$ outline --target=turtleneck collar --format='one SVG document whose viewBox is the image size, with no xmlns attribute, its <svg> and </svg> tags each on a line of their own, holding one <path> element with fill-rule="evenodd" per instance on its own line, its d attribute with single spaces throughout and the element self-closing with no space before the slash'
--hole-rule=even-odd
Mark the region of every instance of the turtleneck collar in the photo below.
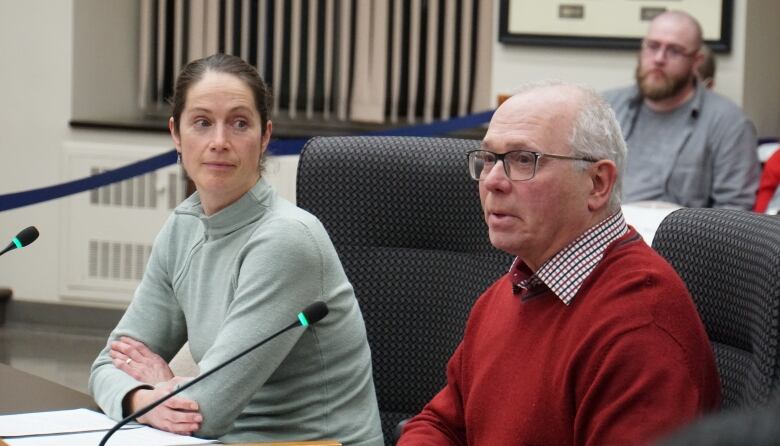
<svg viewBox="0 0 780 446">
<path fill-rule="evenodd" d="M 271 202 L 273 196 L 271 187 L 261 178 L 254 186 L 236 201 L 218 212 L 206 217 L 204 213 L 198 191 L 185 200 L 173 211 L 177 214 L 191 215 L 200 219 L 204 226 L 206 239 L 216 238 L 228 234 L 257 220 L 264 215 Z"/>
</svg>

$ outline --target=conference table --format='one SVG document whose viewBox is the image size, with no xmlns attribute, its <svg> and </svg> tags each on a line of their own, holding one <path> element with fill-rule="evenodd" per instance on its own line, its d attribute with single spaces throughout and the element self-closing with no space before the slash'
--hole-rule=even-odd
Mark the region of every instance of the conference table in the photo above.
<svg viewBox="0 0 780 446">
<path fill-rule="evenodd" d="M 19 413 L 85 408 L 99 410 L 91 396 L 14 368 L 5 364 L 0 363 L 0 415 Z M 319 441 L 285 442 L 277 443 L 260 443 L 244 444 L 235 446 L 342 446 L 339 442 L 332 440 L 321 440 Z M 8 446 L 3 442 L 0 438 L 0 446 Z"/>
<path fill-rule="evenodd" d="M 5 364 L 0 364 L 0 415 L 17 413 L 47 411 L 80 408 L 99 410 L 91 396 L 14 368 Z"/>
</svg>

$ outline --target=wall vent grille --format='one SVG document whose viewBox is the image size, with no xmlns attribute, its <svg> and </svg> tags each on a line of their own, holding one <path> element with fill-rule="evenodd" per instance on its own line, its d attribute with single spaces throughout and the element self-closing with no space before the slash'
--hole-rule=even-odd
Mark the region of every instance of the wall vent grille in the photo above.
<svg viewBox="0 0 780 446">
<path fill-rule="evenodd" d="M 158 205 L 158 172 L 151 173 L 135 177 L 99 188 L 90 190 L 90 204 L 96 206 L 105 206 L 156 209 Z M 186 180 L 177 173 L 170 173 L 167 175 L 168 183 L 165 193 L 165 204 L 170 211 L 185 198 Z M 111 170 L 110 168 L 93 166 L 90 170 L 93 176 Z"/>
<path fill-rule="evenodd" d="M 140 281 L 151 252 L 151 245 L 126 243 L 116 241 L 90 240 L 88 244 L 88 262 L 87 271 L 90 278 L 132 281 Z"/>
<path fill-rule="evenodd" d="M 60 289 L 60 300 L 94 305 L 124 306 L 131 301 L 136 287 L 143 276 L 154 239 L 173 209 L 185 198 L 186 181 L 179 165 L 170 165 L 149 173 L 61 199 L 62 231 Z M 63 178 L 70 180 L 100 174 L 170 150 L 165 140 L 156 148 L 145 145 L 126 145 L 80 141 L 67 141 L 64 146 Z"/>
</svg>

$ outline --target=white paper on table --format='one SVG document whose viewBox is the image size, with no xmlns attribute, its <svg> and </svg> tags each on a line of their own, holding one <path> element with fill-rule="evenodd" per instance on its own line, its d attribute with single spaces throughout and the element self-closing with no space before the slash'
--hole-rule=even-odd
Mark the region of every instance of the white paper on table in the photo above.
<svg viewBox="0 0 780 446">
<path fill-rule="evenodd" d="M 25 413 L 0 416 L 0 438 L 6 438 L 18 436 L 94 431 L 107 431 L 115 425 L 116 421 L 103 414 L 91 410 L 83 409 L 78 409 L 42 412 Z M 123 428 L 136 428 L 138 424 L 132 424 Z"/>
<path fill-rule="evenodd" d="M 113 434 L 106 446 L 176 446 L 210 444 L 217 443 L 217 440 L 208 440 L 192 437 L 178 435 L 162 431 L 146 426 L 142 426 L 134 429 L 120 430 Z M 79 433 L 59 435 L 14 438 L 3 440 L 10 446 L 95 446 L 99 444 L 106 432 L 89 432 L 87 433 Z"/>
</svg>

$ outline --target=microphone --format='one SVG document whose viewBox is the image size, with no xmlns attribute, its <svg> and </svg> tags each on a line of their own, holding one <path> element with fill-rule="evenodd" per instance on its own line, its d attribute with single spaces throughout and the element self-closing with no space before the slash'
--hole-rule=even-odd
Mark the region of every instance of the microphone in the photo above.
<svg viewBox="0 0 780 446">
<path fill-rule="evenodd" d="M 239 353 L 212 369 L 202 374 L 196 378 L 177 388 L 172 392 L 142 408 L 131 414 L 116 424 L 112 429 L 108 431 L 99 444 L 99 446 L 104 446 L 107 441 L 116 431 L 129 422 L 144 415 L 175 395 L 183 391 L 250 352 L 289 330 L 298 326 L 307 327 L 318 322 L 328 314 L 329 310 L 326 304 L 320 300 L 309 305 L 301 312 L 297 316 L 297 320 L 289 325 Z"/>
<path fill-rule="evenodd" d="M 21 248 L 26 246 L 32 243 L 38 238 L 39 234 L 38 230 L 33 226 L 29 226 L 18 233 L 16 237 L 14 237 L 9 245 L 4 249 L 0 253 L 2 255 L 7 252 L 12 250 Z"/>
</svg>

